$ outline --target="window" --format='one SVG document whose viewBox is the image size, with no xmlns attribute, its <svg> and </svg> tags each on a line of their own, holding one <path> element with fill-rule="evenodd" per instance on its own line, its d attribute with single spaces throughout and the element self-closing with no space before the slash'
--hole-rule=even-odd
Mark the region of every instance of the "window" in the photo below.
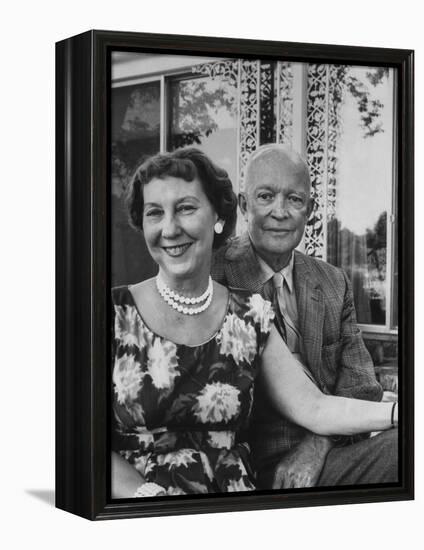
<svg viewBox="0 0 424 550">
<path fill-rule="evenodd" d="M 114 286 L 131 283 L 153 276 L 156 272 L 156 268 L 147 251 L 144 239 L 129 227 L 123 201 L 123 192 L 135 168 L 147 157 L 158 152 L 160 145 L 160 81 L 145 83 L 122 87 L 112 88 L 111 157 L 112 192 L 111 197 L 112 231 L 112 282 Z"/>
<path fill-rule="evenodd" d="M 324 175 L 323 220 L 323 258 L 346 271 L 352 283 L 358 320 L 360 324 L 390 329 L 395 325 L 397 313 L 390 306 L 396 282 L 392 259 L 395 249 L 393 204 L 395 196 L 393 157 L 394 70 L 382 68 L 334 66 L 326 66 L 327 88 L 324 109 L 326 122 L 322 151 L 326 165 Z M 313 105 L 317 70 L 308 73 L 309 84 L 308 109 Z M 309 118 L 308 133 L 313 132 L 319 125 Z M 316 160 L 310 149 L 308 159 L 315 169 Z"/>
<path fill-rule="evenodd" d="M 168 149 L 172 150 L 184 146 L 193 145 L 203 150 L 210 158 L 218 160 L 220 165 L 227 171 L 232 181 L 237 181 L 237 90 L 235 85 L 223 78 L 199 77 L 191 76 L 169 80 L 169 96 L 168 100 L 170 107 L 168 142 Z"/>
</svg>

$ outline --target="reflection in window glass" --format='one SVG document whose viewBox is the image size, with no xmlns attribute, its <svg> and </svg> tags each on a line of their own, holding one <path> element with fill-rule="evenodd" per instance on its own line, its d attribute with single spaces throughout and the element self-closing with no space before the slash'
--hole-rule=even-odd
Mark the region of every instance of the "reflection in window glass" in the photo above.
<svg viewBox="0 0 424 550">
<path fill-rule="evenodd" d="M 340 103 L 338 110 L 338 133 L 335 169 L 336 192 L 334 209 L 328 214 L 327 239 L 327 260 L 345 269 L 352 282 L 358 319 L 360 323 L 386 325 L 386 298 L 388 294 L 387 261 L 387 217 L 391 211 L 393 172 L 393 70 L 384 68 L 349 67 L 344 75 Z"/>
<path fill-rule="evenodd" d="M 168 150 L 186 146 L 194 146 L 204 151 L 210 158 L 227 171 L 235 188 L 237 184 L 237 167 L 236 163 L 237 155 L 237 92 L 236 87 L 223 77 L 202 77 L 198 78 L 186 78 L 172 81 L 170 85 L 170 130 L 168 138 Z"/>
<path fill-rule="evenodd" d="M 112 88 L 111 123 L 111 164 L 112 188 L 111 201 L 112 229 L 112 285 L 131 284 L 150 277 L 156 273 L 156 268 L 147 251 L 143 237 L 135 232 L 128 224 L 126 211 L 123 202 L 123 192 L 136 167 L 147 157 L 157 153 L 160 147 L 160 82 L 154 82 L 132 86 Z"/>
<path fill-rule="evenodd" d="M 120 195 L 133 171 L 144 158 L 158 152 L 160 145 L 160 81 L 140 85 L 112 88 L 112 163 L 113 193 Z"/>
</svg>

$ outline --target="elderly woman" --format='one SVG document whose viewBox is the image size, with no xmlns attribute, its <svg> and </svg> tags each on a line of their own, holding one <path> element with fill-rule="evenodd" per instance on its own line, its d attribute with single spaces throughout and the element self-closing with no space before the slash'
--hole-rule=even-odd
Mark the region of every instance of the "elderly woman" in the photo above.
<svg viewBox="0 0 424 550">
<path fill-rule="evenodd" d="M 390 428 L 397 420 L 397 412 L 390 403 L 365 402 L 322 394 L 294 359 L 272 323 L 273 313 L 270 303 L 245 291 L 226 288 L 210 279 L 212 249 L 221 245 L 233 231 L 236 218 L 236 198 L 226 172 L 213 164 L 204 153 L 193 147 L 169 153 L 156 155 L 141 165 L 134 175 L 129 191 L 128 205 L 132 226 L 143 232 L 150 254 L 160 268 L 157 277 L 128 287 L 113 289 L 113 398 L 114 418 L 112 440 L 112 498 L 124 498 L 255 490 L 255 480 L 251 467 L 246 435 L 252 404 L 255 379 L 260 376 L 278 410 L 296 423 L 316 433 L 326 435 L 346 435 Z"/>
</svg>

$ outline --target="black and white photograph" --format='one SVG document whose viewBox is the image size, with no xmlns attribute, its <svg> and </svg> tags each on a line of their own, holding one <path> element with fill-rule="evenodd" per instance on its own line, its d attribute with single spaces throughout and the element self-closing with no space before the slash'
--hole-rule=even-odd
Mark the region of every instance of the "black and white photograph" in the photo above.
<svg viewBox="0 0 424 550">
<path fill-rule="evenodd" d="M 2 359 L 1 548 L 122 550 L 132 546 L 158 550 L 367 550 L 414 549 L 421 535 L 424 506 L 424 383 L 422 329 L 424 255 L 420 253 L 424 234 L 424 166 L 420 154 L 424 147 L 424 90 L 422 17 L 417 2 L 336 1 L 262 2 L 86 1 L 24 1 L 2 5 L 2 77 L 1 126 L 3 161 L 1 213 L 2 258 Z"/>
<path fill-rule="evenodd" d="M 110 498 L 156 502 L 195 495 L 262 494 L 308 491 L 400 487 L 398 418 L 402 403 L 399 390 L 398 331 L 400 327 L 398 225 L 399 181 L 399 133 L 398 68 L 388 65 L 294 61 L 282 56 L 278 59 L 165 54 L 115 48 L 109 53 L 109 154 L 111 342 L 110 367 Z"/>
</svg>

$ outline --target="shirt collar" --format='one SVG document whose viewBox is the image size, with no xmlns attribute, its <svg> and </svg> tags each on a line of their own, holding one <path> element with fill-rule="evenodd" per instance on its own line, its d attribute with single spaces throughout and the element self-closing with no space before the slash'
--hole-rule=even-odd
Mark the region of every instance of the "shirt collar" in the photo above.
<svg viewBox="0 0 424 550">
<path fill-rule="evenodd" d="M 293 291 L 293 277 L 294 259 L 294 255 L 292 251 L 290 259 L 287 265 L 280 270 L 281 275 L 282 275 L 286 282 L 290 293 L 294 292 Z M 267 281 L 273 277 L 275 273 L 273 269 L 255 252 L 257 259 L 259 265 L 261 269 L 261 282 L 265 283 Z"/>
<path fill-rule="evenodd" d="M 291 293 L 293 292 L 294 285 L 293 283 L 293 279 L 294 257 L 294 253 L 292 252 L 289 262 L 280 272 L 283 276 Z"/>
</svg>

